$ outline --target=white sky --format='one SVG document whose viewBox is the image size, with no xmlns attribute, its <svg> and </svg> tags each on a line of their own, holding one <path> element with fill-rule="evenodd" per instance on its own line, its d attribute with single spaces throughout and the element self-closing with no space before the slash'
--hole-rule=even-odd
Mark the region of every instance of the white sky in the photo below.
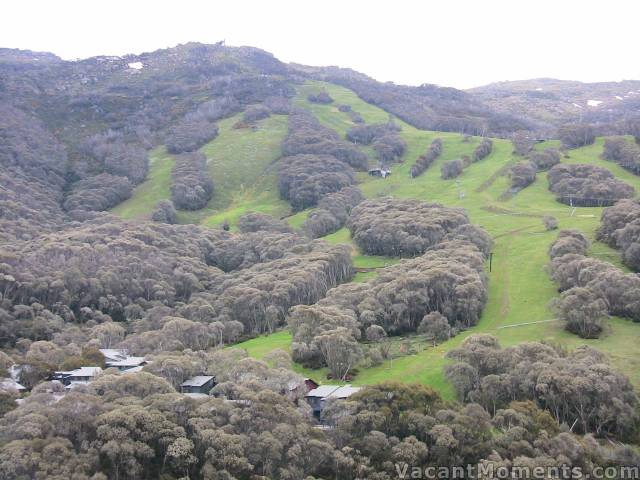
<svg viewBox="0 0 640 480">
<path fill-rule="evenodd" d="M 640 63 L 638 57 L 640 0 L 581 1 L 577 0 L 463 0 L 434 1 L 322 0 L 318 2 L 299 0 L 152 1 L 142 0 L 6 0 L 0 8 L 0 46 L 53 52 L 66 59 L 145 52 L 191 41 L 207 43 L 225 40 L 228 45 L 250 45 L 267 50 L 283 61 L 317 65 L 336 65 L 353 68 L 382 81 L 410 84 L 433 83 L 460 88 L 477 86 L 496 81 L 543 77 L 592 81 L 640 79 Z"/>
</svg>

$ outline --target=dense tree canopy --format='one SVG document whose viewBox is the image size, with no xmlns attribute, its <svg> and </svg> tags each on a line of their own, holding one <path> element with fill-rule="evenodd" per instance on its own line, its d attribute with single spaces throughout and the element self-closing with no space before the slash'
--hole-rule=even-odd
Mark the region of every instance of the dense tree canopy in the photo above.
<svg viewBox="0 0 640 480">
<path fill-rule="evenodd" d="M 448 233 L 452 233 L 459 227 L 468 224 L 469 220 L 464 210 L 408 199 L 403 200 L 387 197 L 374 200 L 366 200 L 353 209 L 347 225 L 351 232 L 354 241 L 362 251 L 375 255 L 401 256 L 409 257 L 424 253 L 429 248 L 441 241 Z"/>
<path fill-rule="evenodd" d="M 344 226 L 353 208 L 365 199 L 358 188 L 351 186 L 325 196 L 318 202 L 317 208 L 310 213 L 303 225 L 303 229 L 311 238 L 319 238 L 334 232 L 338 230 Z"/>
<path fill-rule="evenodd" d="M 490 412 L 507 407 L 511 401 L 533 400 L 539 407 L 548 411 L 558 423 L 573 426 L 575 431 L 628 438 L 638 420 L 638 398 L 627 378 L 617 373 L 608 365 L 604 355 L 586 346 L 566 355 L 545 344 L 530 342 L 507 348 L 501 348 L 496 338 L 489 335 L 475 335 L 466 339 L 460 347 L 450 352 L 447 356 L 459 363 L 447 367 L 447 375 L 454 385 L 461 399 L 480 403 Z"/>
<path fill-rule="evenodd" d="M 640 202 L 637 200 L 621 200 L 611 207 L 604 210 L 602 215 L 600 227 L 597 232 L 597 238 L 613 247 L 621 250 L 623 262 L 636 271 L 640 271 Z"/>
<path fill-rule="evenodd" d="M 175 343 L 179 337 L 164 329 L 167 317 L 180 317 L 196 322 L 212 323 L 218 321 L 229 330 L 224 333 L 235 338 L 244 332 L 271 330 L 284 321 L 284 315 L 290 306 L 300 303 L 312 303 L 320 299 L 328 289 L 350 278 L 352 273 L 349 251 L 343 246 L 330 246 L 291 234 L 263 233 L 242 235 L 191 226 L 157 224 L 131 225 L 104 215 L 85 225 L 60 233 L 56 236 L 4 248 L 0 253 L 0 291 L 6 304 L 0 306 L 0 337 L 4 345 L 13 345 L 21 339 L 51 340 L 59 337 L 62 343 L 71 326 L 95 325 L 112 319 L 136 323 L 125 340 L 131 350 L 143 352 L 161 350 Z M 87 342 L 85 331 L 75 342 L 81 345 Z"/>
<path fill-rule="evenodd" d="M 371 326 L 380 327 L 387 335 L 396 335 L 416 331 L 427 314 L 437 312 L 456 330 L 468 328 L 477 322 L 486 301 L 486 279 L 483 268 L 485 258 L 475 243 L 481 235 L 476 226 L 445 239 L 423 255 L 380 270 L 376 277 L 368 282 L 360 284 L 346 284 L 329 291 L 327 296 L 314 305 L 294 308 L 289 315 L 288 321 L 293 333 L 292 354 L 294 359 L 306 365 L 316 367 L 329 364 L 320 344 L 320 337 L 327 332 L 341 337 L 344 344 L 348 345 L 365 336 Z"/>
<path fill-rule="evenodd" d="M 571 149 L 593 144 L 595 140 L 595 133 L 593 128 L 591 125 L 581 124 L 576 124 L 574 125 L 567 125 L 560 128 L 558 132 L 558 135 L 564 147 Z"/>
<path fill-rule="evenodd" d="M 406 149 L 406 142 L 400 137 L 399 133 L 401 129 L 392 119 L 385 123 L 362 125 L 357 125 L 351 128 L 347 133 L 347 139 L 354 143 L 364 145 L 371 145 L 376 153 L 378 160 L 383 164 L 388 164 L 398 161 L 402 156 Z"/>
<path fill-rule="evenodd" d="M 199 152 L 182 154 L 176 157 L 176 162 L 172 172 L 172 180 L 171 191 L 173 204 L 179 209 L 188 210 L 196 210 L 204 208 L 213 195 L 214 189 L 214 185 L 212 180 L 209 175 L 206 156 Z"/>
<path fill-rule="evenodd" d="M 232 97 L 221 97 L 204 103 L 200 105 L 193 111 L 188 113 L 170 130 L 166 139 L 167 150 L 171 153 L 193 152 L 216 137 L 218 133 L 218 128 L 214 122 L 240 110 L 240 104 Z"/>
<path fill-rule="evenodd" d="M 295 210 L 301 210 L 316 205 L 326 195 L 338 191 L 355 183 L 356 179 L 354 170 L 348 165 L 330 155 L 301 154 L 293 156 L 285 157 L 280 160 L 278 186 L 281 197 L 289 201 Z"/>
<path fill-rule="evenodd" d="M 296 109 L 289 115 L 289 132 L 282 145 L 283 156 L 291 156 L 301 154 L 330 155 L 358 170 L 366 170 L 368 166 L 367 156 L 355 146 L 341 139 L 335 131 L 323 126 L 308 110 Z"/>
<path fill-rule="evenodd" d="M 78 210 L 91 211 L 103 211 L 113 207 L 130 197 L 134 188 L 131 183 L 126 177 L 112 175 L 107 173 L 103 173 L 98 175 L 86 178 L 74 184 L 72 189 L 68 194 L 64 202 L 64 208 L 68 211 Z"/>
<path fill-rule="evenodd" d="M 556 194 L 558 201 L 573 206 L 609 206 L 621 199 L 630 198 L 635 195 L 635 189 L 630 185 L 616 178 L 609 170 L 589 164 L 558 164 L 548 171 L 549 190 Z"/>
<path fill-rule="evenodd" d="M 639 176 L 640 174 L 640 147 L 636 144 L 629 142 L 623 137 L 610 137 L 605 140 L 602 156 L 604 159 L 614 161 L 624 168 Z"/>
<path fill-rule="evenodd" d="M 511 185 L 513 189 L 518 190 L 525 188 L 534 182 L 536 178 L 537 166 L 532 162 L 520 162 L 510 168 L 509 177 L 511 181 Z"/>
<path fill-rule="evenodd" d="M 101 165 L 105 172 L 115 175 L 127 177 L 132 183 L 137 184 L 142 182 L 146 177 L 148 170 L 148 157 L 145 148 L 135 143 L 130 142 L 123 132 L 108 130 L 107 131 L 90 137 L 85 141 L 82 147 L 83 152 L 91 156 Z"/>
<path fill-rule="evenodd" d="M 324 80 L 336 83 L 352 90 L 363 100 L 381 108 L 419 129 L 468 133 L 478 135 L 491 134 L 497 136 L 505 136 L 515 131 L 533 128 L 532 122 L 512 114 L 503 114 L 489 108 L 474 99 L 469 93 L 454 89 L 427 84 L 416 86 L 397 85 L 390 82 L 381 83 L 352 70 L 333 67 L 318 69 L 317 76 Z"/>
<path fill-rule="evenodd" d="M 586 256 L 590 244 L 585 236 L 577 231 L 561 231 L 550 249 L 552 278 L 558 283 L 562 295 L 555 305 L 559 316 L 565 323 L 567 329 L 584 337 L 591 338 L 599 336 L 603 330 L 605 318 L 607 314 L 628 318 L 636 322 L 640 321 L 640 278 L 633 274 L 626 274 L 610 263 Z"/>
<path fill-rule="evenodd" d="M 560 152 L 556 149 L 548 148 L 542 151 L 534 151 L 530 153 L 528 157 L 531 162 L 534 163 L 539 171 L 545 171 L 560 163 L 561 156 Z"/>
<path fill-rule="evenodd" d="M 638 400 L 628 380 L 610 367 L 604 356 L 584 346 L 571 352 L 534 342 L 501 349 L 495 338 L 470 336 L 452 352 L 447 375 L 461 403 L 443 399 L 428 386 L 396 383 L 372 385 L 345 399 L 328 399 L 318 422 L 304 399 L 308 383 L 293 369 L 293 359 L 308 367 L 325 367 L 332 379 L 348 381 L 362 367 L 380 364 L 405 334 L 434 346 L 477 324 L 488 297 L 485 261 L 492 248 L 492 237 L 469 221 L 464 210 L 411 200 L 365 199 L 356 185 L 356 171 L 368 169 L 367 151 L 374 151 L 382 164 L 400 160 L 406 147 L 394 122 L 358 126 L 344 139 L 307 112 L 290 107 L 295 86 L 330 71 L 363 98 L 418 126 L 485 135 L 488 131 L 508 133 L 526 126 L 513 116 L 499 115 L 475 101 L 470 93 L 432 86 L 408 87 L 378 83 L 354 72 L 287 65 L 257 48 L 190 44 L 134 56 L 65 61 L 51 55 L 0 49 L 0 348 L 0 380 L 12 375 L 30 391 L 21 397 L 3 380 L 0 395 L 0 479 L 145 480 L 159 479 L 245 480 L 389 480 L 414 467 L 492 464 L 515 474 L 520 465 L 565 465 L 584 468 L 640 464 L 637 448 L 619 443 L 638 440 Z M 290 116 L 282 157 L 277 163 L 280 193 L 296 210 L 315 206 L 297 234 L 284 221 L 258 212 L 239 217 L 239 232 L 179 224 L 176 210 L 206 207 L 214 192 L 206 159 L 198 150 L 217 135 L 217 121 L 244 110 L 242 127 L 273 114 Z M 640 321 L 640 278 L 587 255 L 590 245 L 584 234 L 563 231 L 550 248 L 551 273 L 561 292 L 555 308 L 569 330 L 590 339 L 605 331 L 607 314 Z M 149 220 L 124 220 L 102 212 L 123 201 L 148 175 L 150 149 L 166 144 L 176 161 L 172 176 L 172 199 L 158 202 Z M 604 212 L 598 238 L 621 250 L 626 265 L 639 266 L 638 201 L 624 200 Z M 335 231 L 347 224 L 362 252 L 410 257 L 378 270 L 364 282 L 354 282 L 353 249 L 313 239 Z M 229 344 L 275 331 L 289 324 L 293 337 L 290 354 L 278 348 L 259 360 Z M 105 348 L 146 356 L 147 365 L 127 372 L 107 367 Z M 87 365 L 105 369 L 89 384 L 65 386 L 50 375 Z M 181 383 L 195 375 L 212 375 L 217 383 L 209 395 L 181 394 Z M 432 164 L 443 148 L 437 138 L 412 169 L 417 175 Z M 527 153 L 538 169 L 550 168 L 560 156 L 551 152 Z M 627 147 L 613 138 L 604 155 L 619 163 Z M 341 119 L 364 125 L 359 113 L 339 105 Z M 477 161 L 491 152 L 490 142 L 483 140 L 472 157 Z M 612 188 L 610 179 L 594 174 L 593 181 Z M 310 100 L 331 103 L 325 91 Z M 472 161 L 460 159 L 460 171 Z"/>
</svg>

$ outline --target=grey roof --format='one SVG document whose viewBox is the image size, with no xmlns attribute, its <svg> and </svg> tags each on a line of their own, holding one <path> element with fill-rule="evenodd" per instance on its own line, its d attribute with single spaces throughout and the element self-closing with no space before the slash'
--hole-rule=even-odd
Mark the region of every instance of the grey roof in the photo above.
<svg viewBox="0 0 640 480">
<path fill-rule="evenodd" d="M 22 385 L 13 379 L 11 378 L 4 378 L 0 379 L 0 390 L 12 390 L 23 391 L 27 389 Z"/>
<path fill-rule="evenodd" d="M 96 376 L 102 372 L 102 369 L 99 367 L 86 367 L 84 366 L 77 369 L 69 371 L 60 371 L 55 373 L 69 376 L 70 378 L 77 377 L 92 377 Z"/>
<path fill-rule="evenodd" d="M 211 380 L 214 379 L 214 376 L 204 376 L 200 375 L 202 376 L 195 376 L 187 380 L 180 385 L 183 387 L 198 387 L 202 386 Z"/>
<path fill-rule="evenodd" d="M 306 397 L 329 398 L 335 398 L 340 399 L 347 398 L 353 394 L 358 392 L 362 388 L 358 387 L 354 387 L 348 384 L 343 386 L 337 385 L 323 385 L 316 388 L 307 393 Z"/>
<path fill-rule="evenodd" d="M 356 393 L 360 391 L 361 387 L 354 387 L 350 385 L 345 385 L 332 392 L 329 396 L 329 398 L 336 398 L 340 399 L 347 398 Z"/>
<path fill-rule="evenodd" d="M 125 351 L 120 349 L 100 349 L 100 351 L 104 356 L 106 361 L 116 361 L 126 359 L 127 355 Z"/>
<path fill-rule="evenodd" d="M 322 385 L 312 390 L 307 393 L 306 397 L 312 397 L 325 398 L 327 397 L 340 387 L 339 385 Z"/>
<path fill-rule="evenodd" d="M 110 361 L 106 362 L 108 366 L 113 367 L 135 367 L 140 365 L 146 362 L 145 357 L 139 357 L 129 356 L 124 359 L 116 361 Z"/>
</svg>

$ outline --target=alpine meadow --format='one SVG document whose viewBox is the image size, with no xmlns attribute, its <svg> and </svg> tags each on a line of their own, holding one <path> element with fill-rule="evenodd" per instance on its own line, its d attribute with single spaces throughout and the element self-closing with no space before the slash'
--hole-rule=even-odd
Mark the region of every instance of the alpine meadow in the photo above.
<svg viewBox="0 0 640 480">
<path fill-rule="evenodd" d="M 640 81 L 585 83 L 546 79 L 501 82 L 466 90 L 431 85 L 409 86 L 376 80 L 353 69 L 285 63 L 263 49 L 191 42 L 147 53 L 65 60 L 51 53 L 0 48 L 0 479 L 378 480 L 421 477 L 428 468 L 448 469 L 481 465 L 493 472 L 486 478 L 515 478 L 522 469 L 542 468 L 544 479 L 585 478 L 605 467 L 613 479 L 638 478 L 640 442 Z M 563 466 L 579 476 L 567 477 L 553 468 Z"/>
</svg>

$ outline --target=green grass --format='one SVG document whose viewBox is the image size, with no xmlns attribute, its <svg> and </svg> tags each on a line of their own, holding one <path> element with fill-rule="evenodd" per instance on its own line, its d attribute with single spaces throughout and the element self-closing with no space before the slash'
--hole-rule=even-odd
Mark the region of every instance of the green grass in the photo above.
<svg viewBox="0 0 640 480">
<path fill-rule="evenodd" d="M 292 338 L 290 332 L 282 330 L 272 334 L 260 336 L 246 341 L 235 346 L 244 350 L 251 357 L 261 359 L 265 357 L 270 352 L 277 349 L 288 351 L 291 343 Z"/>
<path fill-rule="evenodd" d="M 504 346 L 526 341 L 548 340 L 559 342 L 571 348 L 586 343 L 607 353 L 615 366 L 626 373 L 636 385 L 640 385 L 640 356 L 636 353 L 640 338 L 640 326 L 623 319 L 611 318 L 605 335 L 599 340 L 583 340 L 564 331 L 558 321 L 510 328 L 499 327 L 554 318 L 548 304 L 558 293 L 547 272 L 548 248 L 558 233 L 544 231 L 541 219 L 545 214 L 557 216 L 561 228 L 577 228 L 594 240 L 602 208 L 570 208 L 557 202 L 548 190 L 546 173 L 539 174 L 534 183 L 511 198 L 501 201 L 501 196 L 509 187 L 509 180 L 502 173 L 509 164 L 522 159 L 513 156 L 510 141 L 495 139 L 493 153 L 485 159 L 468 167 L 458 179 L 446 180 L 439 178 L 442 162 L 472 153 L 480 138 L 467 142 L 457 133 L 420 131 L 397 119 L 408 147 L 401 164 L 393 165 L 391 177 L 384 179 L 372 178 L 363 173 L 358 174 L 359 186 L 368 199 L 388 195 L 403 198 L 416 198 L 466 208 L 473 223 L 483 226 L 495 240 L 493 267 L 490 278 L 488 301 L 479 324 L 436 348 L 428 348 L 373 368 L 360 368 L 354 384 L 369 384 L 391 379 L 429 384 L 451 399 L 453 393 L 443 374 L 446 353 L 459 345 L 469 335 L 482 332 L 496 335 Z M 181 221 L 216 226 L 227 219 L 233 227 L 240 216 L 249 211 L 263 212 L 279 217 L 287 216 L 292 209 L 278 197 L 275 164 L 280 155 L 280 144 L 287 131 L 287 117 L 275 115 L 258 123 L 257 129 L 234 129 L 239 115 L 219 122 L 220 135 L 203 148 L 216 186 L 216 194 L 207 207 L 199 212 L 180 212 Z M 369 123 L 388 121 L 390 114 L 361 100 L 354 92 L 338 86 L 319 82 L 309 82 L 299 87 L 294 105 L 310 109 L 322 124 L 334 129 L 342 136 L 354 125 L 347 114 L 338 111 L 338 104 L 348 104 Z M 127 218 L 147 218 L 158 200 L 170 197 L 170 179 L 173 159 L 161 148 L 153 151 L 149 179 L 136 188 L 132 198 L 113 211 Z M 599 138 L 594 145 L 570 151 L 566 163 L 586 162 L 603 167 L 640 190 L 640 179 L 613 163 L 600 159 L 603 140 Z M 262 358 L 274 349 L 289 350 L 291 334 L 281 331 L 238 344 L 254 357 Z M 375 277 L 377 268 L 395 263 L 399 259 L 363 255 L 354 245 L 353 258 L 358 272 L 353 281 L 362 282 Z M 409 174 L 411 165 L 437 136 L 444 140 L 442 156 L 420 177 L 412 179 Z M 590 254 L 623 268 L 618 251 L 594 241 Z M 323 88 L 336 100 L 330 105 L 311 104 L 305 98 Z M 324 238 L 327 242 L 352 244 L 349 231 L 344 228 Z M 300 229 L 311 209 L 286 217 L 290 225 Z M 325 381 L 326 369 L 311 371 L 296 365 L 296 370 L 319 381 Z M 536 149 L 559 146 L 556 141 L 537 144 Z M 371 157 L 371 164 L 376 163 L 369 148 L 363 148 Z"/>
<path fill-rule="evenodd" d="M 208 157 L 210 173 L 215 185 L 215 193 L 206 208 L 183 218 L 183 220 L 213 226 L 227 221 L 233 226 L 242 215 L 251 211 L 265 213 L 279 217 L 286 215 L 290 210 L 290 206 L 279 198 L 277 187 L 277 174 L 274 164 L 281 155 L 281 143 L 286 134 L 288 126 L 288 117 L 283 115 L 274 115 L 257 123 L 255 128 L 232 128 L 241 118 L 241 113 L 218 122 L 219 136 L 200 150 Z"/>
<path fill-rule="evenodd" d="M 157 203 L 161 200 L 171 198 L 171 174 L 175 161 L 173 157 L 167 153 L 165 148 L 161 147 L 153 150 L 150 154 L 150 166 L 147 178 L 143 183 L 136 187 L 131 198 L 120 204 L 112 210 L 112 213 L 128 219 L 149 219 Z"/>
<path fill-rule="evenodd" d="M 557 232 L 545 232 L 541 219 L 545 214 L 557 217 L 561 229 L 574 228 L 581 230 L 593 240 L 602 208 L 579 208 L 575 210 L 557 202 L 549 191 L 545 172 L 540 174 L 533 184 L 509 199 L 502 201 L 499 196 L 510 187 L 506 176 L 497 174 L 508 164 L 521 159 L 513 156 L 510 141 L 494 139 L 494 150 L 490 156 L 468 167 L 458 179 L 444 180 L 440 179 L 440 167 L 443 162 L 472 152 L 480 139 L 474 138 L 467 144 L 459 134 L 420 131 L 396 119 L 402 127 L 401 134 L 409 146 L 402 163 L 394 166 L 389 179 L 378 179 L 359 173 L 360 187 L 367 198 L 389 195 L 438 202 L 448 205 L 466 208 L 473 223 L 483 226 L 495 240 L 493 267 L 489 277 L 489 298 L 479 324 L 445 343 L 373 368 L 360 368 L 355 384 L 369 384 L 391 379 L 430 384 L 450 398 L 453 393 L 443 374 L 446 353 L 474 333 L 489 333 L 497 336 L 504 346 L 530 341 L 546 340 L 559 342 L 571 348 L 584 344 L 589 344 L 607 353 L 615 366 L 626 373 L 636 385 L 640 385 L 640 360 L 636 346 L 640 341 L 640 326 L 624 319 L 611 318 L 606 335 L 597 340 L 584 340 L 565 332 L 559 322 L 553 322 L 508 328 L 504 326 L 554 318 L 548 304 L 557 294 L 557 288 L 550 279 L 547 270 L 549 245 L 557 237 Z M 294 101 L 296 105 L 311 109 L 324 125 L 333 128 L 342 135 L 353 125 L 348 116 L 337 110 L 337 105 L 345 103 L 361 114 L 368 123 L 386 121 L 389 114 L 360 100 L 355 93 L 338 86 L 314 81 L 301 87 Z M 618 177 L 635 186 L 640 192 L 640 179 L 613 163 L 599 159 L 603 140 L 599 139 L 594 145 L 570 151 L 564 162 L 584 162 L 607 168 Z M 411 180 L 409 173 L 411 165 L 437 136 L 444 140 L 443 154 L 422 176 Z M 354 248 L 354 261 L 357 267 L 366 269 L 383 266 L 398 260 L 362 255 Z M 594 241 L 590 254 L 621 266 L 619 253 L 607 246 Z M 306 100 L 307 94 L 325 88 L 335 101 L 332 105 L 309 104 Z M 343 229 L 324 238 L 331 243 L 352 243 L 348 230 Z M 354 281 L 365 281 L 376 275 L 375 271 L 358 273 Z M 558 147 L 557 142 L 543 142 L 535 148 Z M 305 215 L 297 214 L 296 222 Z M 321 371 L 316 378 L 322 380 Z"/>
<path fill-rule="evenodd" d="M 200 223 L 211 226 L 219 225 L 226 220 L 233 226 L 237 223 L 238 218 L 250 211 L 262 212 L 279 217 L 287 215 L 291 210 L 289 204 L 279 198 L 277 187 L 277 174 L 274 163 L 281 157 L 281 143 L 285 136 L 288 128 L 288 117 L 283 115 L 274 115 L 258 122 L 254 128 L 232 128 L 241 119 L 242 113 L 218 122 L 219 136 L 200 149 L 207 157 L 210 174 L 215 186 L 213 197 L 205 208 L 194 212 L 178 211 L 178 218 L 181 223 Z M 150 170 L 147 180 L 136 188 L 132 197 L 115 208 L 112 212 L 125 218 L 148 219 L 158 201 L 170 198 L 171 174 L 175 160 L 162 147 L 152 151 Z"/>
</svg>

